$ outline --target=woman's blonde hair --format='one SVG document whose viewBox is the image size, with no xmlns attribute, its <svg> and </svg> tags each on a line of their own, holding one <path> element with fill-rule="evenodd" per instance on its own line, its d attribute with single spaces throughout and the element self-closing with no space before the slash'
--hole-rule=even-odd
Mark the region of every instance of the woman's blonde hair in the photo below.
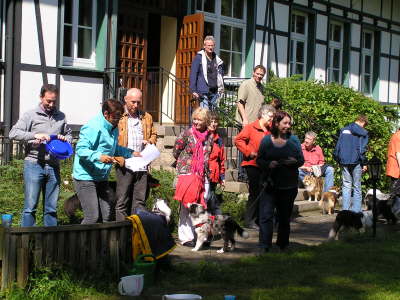
<svg viewBox="0 0 400 300">
<path fill-rule="evenodd" d="M 211 116 L 210 111 L 206 108 L 199 107 L 195 109 L 192 114 L 192 118 L 193 120 L 196 116 L 197 117 L 205 122 L 207 126 L 210 125 L 211 121 Z"/>
</svg>

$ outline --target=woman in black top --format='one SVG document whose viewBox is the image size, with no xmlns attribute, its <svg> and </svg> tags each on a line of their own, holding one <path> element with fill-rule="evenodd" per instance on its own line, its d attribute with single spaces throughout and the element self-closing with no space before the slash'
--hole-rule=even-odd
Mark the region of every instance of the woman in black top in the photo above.
<svg viewBox="0 0 400 300">
<path fill-rule="evenodd" d="M 264 173 L 264 181 L 265 187 L 260 199 L 259 220 L 260 224 L 259 241 L 259 246 L 262 252 L 266 252 L 272 247 L 273 225 L 274 208 L 276 208 L 279 222 L 278 229 L 278 234 L 276 243 L 282 251 L 289 245 L 290 223 L 290 218 L 292 213 L 294 201 L 297 194 L 298 172 L 298 168 L 304 164 L 304 160 L 299 139 L 295 135 L 291 135 L 290 131 L 292 119 L 288 113 L 281 111 L 277 111 L 274 116 L 271 128 L 271 135 L 265 136 L 261 142 L 257 160 L 257 164 Z"/>
</svg>

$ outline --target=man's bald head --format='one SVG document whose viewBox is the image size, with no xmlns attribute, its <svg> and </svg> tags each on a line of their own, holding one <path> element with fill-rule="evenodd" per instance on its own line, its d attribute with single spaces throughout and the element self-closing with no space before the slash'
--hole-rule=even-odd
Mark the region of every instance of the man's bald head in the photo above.
<svg viewBox="0 0 400 300">
<path fill-rule="evenodd" d="M 142 93 L 140 89 L 134 88 L 130 88 L 132 89 L 128 89 L 128 90 L 125 97 L 124 98 L 125 102 L 125 106 L 129 113 L 132 115 L 136 114 L 142 102 Z"/>
</svg>

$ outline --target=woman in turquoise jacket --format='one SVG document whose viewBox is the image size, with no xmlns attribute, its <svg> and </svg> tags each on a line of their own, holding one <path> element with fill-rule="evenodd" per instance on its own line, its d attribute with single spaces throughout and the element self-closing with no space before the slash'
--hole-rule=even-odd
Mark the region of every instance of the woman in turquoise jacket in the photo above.
<svg viewBox="0 0 400 300">
<path fill-rule="evenodd" d="M 102 112 L 92 119 L 85 125 L 81 129 L 78 142 L 76 146 L 73 169 L 74 187 L 82 206 L 84 217 L 82 224 L 90 224 L 110 221 L 111 206 L 113 203 L 113 194 L 110 190 L 108 183 L 108 179 L 113 163 L 116 162 L 115 157 L 121 156 L 129 159 L 132 155 L 132 150 L 118 145 L 118 123 L 124 112 L 124 108 L 122 104 L 114 100 L 108 100 L 103 103 Z"/>
</svg>

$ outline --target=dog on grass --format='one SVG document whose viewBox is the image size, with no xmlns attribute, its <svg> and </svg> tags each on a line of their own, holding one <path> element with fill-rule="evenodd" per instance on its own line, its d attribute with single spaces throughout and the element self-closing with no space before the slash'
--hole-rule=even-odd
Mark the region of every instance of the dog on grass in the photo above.
<svg viewBox="0 0 400 300">
<path fill-rule="evenodd" d="M 365 230 L 372 227 L 373 221 L 372 211 L 365 211 L 357 213 L 349 210 L 341 210 L 337 215 L 333 225 L 329 233 L 329 240 L 338 239 L 340 232 L 344 230 L 349 230 L 353 229 L 359 232 L 365 232 Z"/>
<path fill-rule="evenodd" d="M 192 251 L 198 251 L 206 241 L 210 241 L 214 236 L 221 236 L 224 242 L 223 247 L 216 252 L 223 253 L 229 251 L 234 251 L 236 242 L 235 239 L 235 233 L 238 233 L 242 238 L 247 239 L 249 235 L 235 220 L 228 215 L 222 215 L 212 216 L 206 211 L 202 205 L 194 203 L 189 205 L 189 214 L 197 236 L 196 244 Z"/>
<path fill-rule="evenodd" d="M 334 213 L 334 211 L 336 204 L 337 204 L 340 191 L 340 187 L 332 186 L 329 191 L 322 194 L 322 198 L 319 202 L 319 206 L 321 207 L 322 211 L 323 215 L 324 214 L 328 213 L 330 215 Z"/>
</svg>

